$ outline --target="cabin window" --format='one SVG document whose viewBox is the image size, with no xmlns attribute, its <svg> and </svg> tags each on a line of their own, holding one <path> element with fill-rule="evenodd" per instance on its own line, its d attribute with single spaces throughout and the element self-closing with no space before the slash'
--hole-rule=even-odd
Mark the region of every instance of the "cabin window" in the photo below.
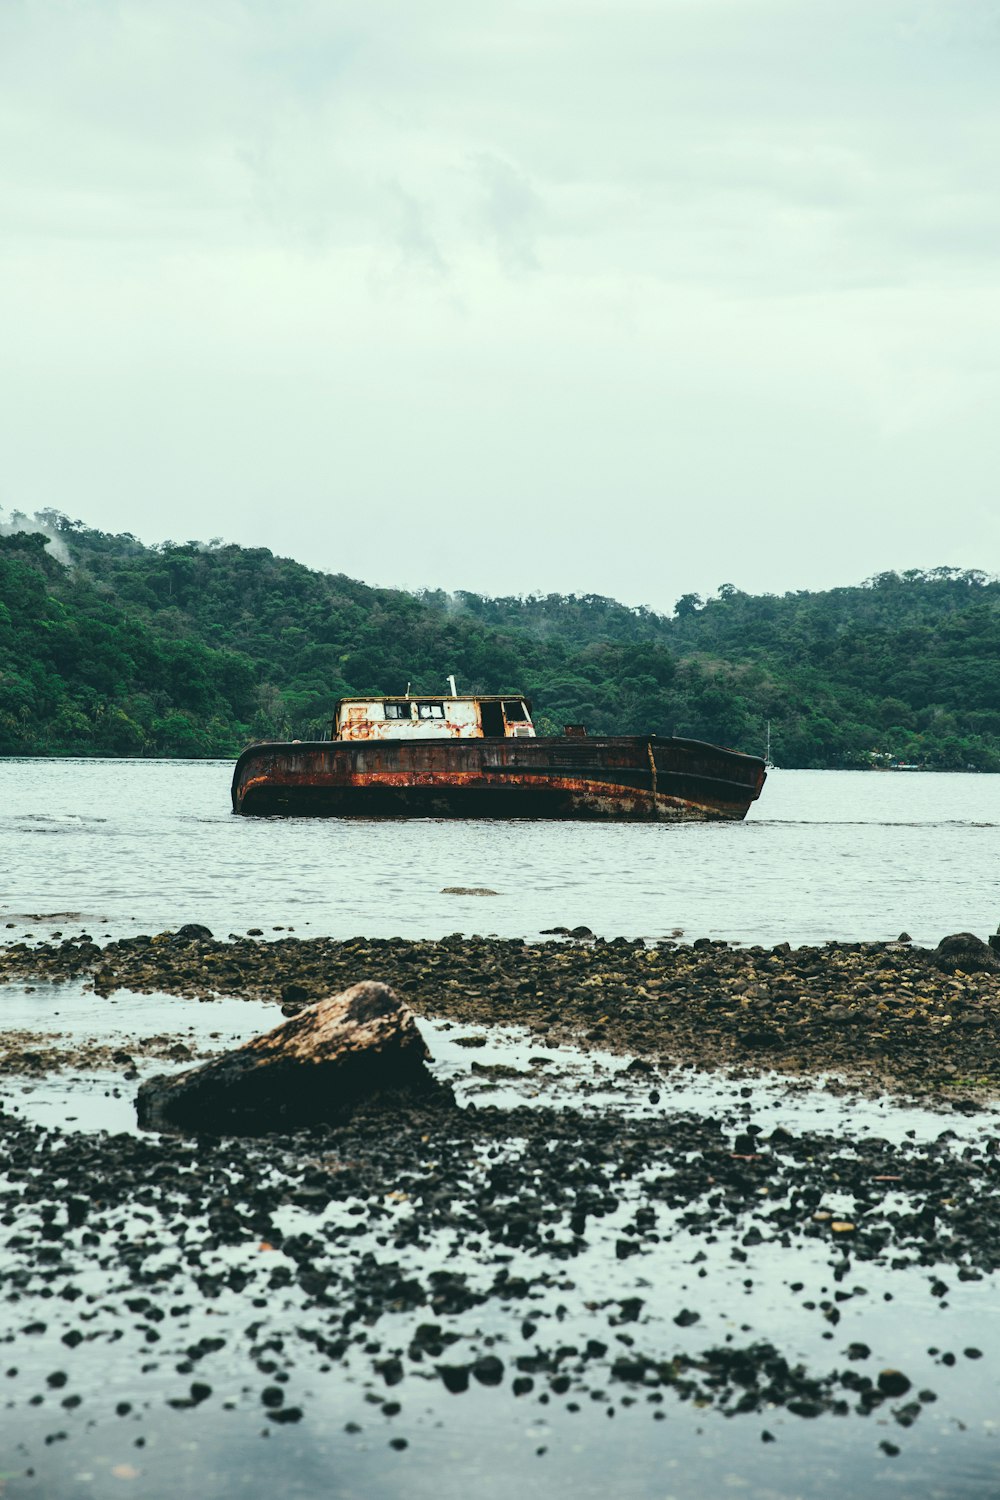
<svg viewBox="0 0 1000 1500">
<path fill-rule="evenodd" d="M 384 706 L 384 715 L 386 719 L 409 719 L 411 716 L 410 703 L 402 702 L 404 703 L 386 703 Z"/>
<path fill-rule="evenodd" d="M 418 717 L 422 719 L 444 719 L 445 716 L 443 703 L 438 702 L 434 703 L 422 703 L 418 704 Z"/>
<path fill-rule="evenodd" d="M 508 722 L 523 722 L 528 720 L 528 716 L 524 704 L 518 700 L 505 700 L 503 703 L 503 710 Z"/>
<path fill-rule="evenodd" d="M 505 725 L 500 703 L 484 699 L 480 704 L 480 721 L 483 736 L 488 738 L 505 736 Z"/>
</svg>

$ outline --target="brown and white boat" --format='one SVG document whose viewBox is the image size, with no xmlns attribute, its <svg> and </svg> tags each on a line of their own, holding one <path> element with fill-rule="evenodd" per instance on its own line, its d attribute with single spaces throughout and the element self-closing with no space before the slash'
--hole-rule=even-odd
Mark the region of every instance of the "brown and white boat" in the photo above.
<svg viewBox="0 0 1000 1500">
<path fill-rule="evenodd" d="M 529 700 L 520 694 L 449 696 L 350 697 L 337 700 L 330 740 L 255 744 L 244 751 L 236 764 L 232 786 L 233 811 L 244 815 L 379 818 L 470 818 L 591 820 L 641 822 L 742 819 L 761 791 L 766 775 L 764 760 L 696 740 L 671 737 L 588 735 L 582 726 L 568 726 L 561 736 L 537 736 Z"/>
</svg>

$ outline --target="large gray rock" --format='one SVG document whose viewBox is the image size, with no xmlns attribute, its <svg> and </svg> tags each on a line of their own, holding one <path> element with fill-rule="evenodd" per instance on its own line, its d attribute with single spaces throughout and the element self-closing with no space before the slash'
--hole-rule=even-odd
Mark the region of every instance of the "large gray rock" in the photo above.
<svg viewBox="0 0 1000 1500">
<path fill-rule="evenodd" d="M 949 974 L 960 970 L 965 973 L 1000 971 L 1000 958 L 987 943 L 973 933 L 963 932 L 944 937 L 930 956 L 936 965 Z"/>
<path fill-rule="evenodd" d="M 366 981 L 312 1005 L 273 1030 L 182 1074 L 157 1076 L 141 1084 L 136 1101 L 140 1125 L 150 1128 L 175 1128 L 215 1134 L 258 1134 L 310 1123 L 345 1120 L 360 1103 L 381 1097 L 451 1099 L 450 1091 L 435 1082 L 425 1065 L 429 1053 L 410 1010 L 386 984 Z"/>
</svg>

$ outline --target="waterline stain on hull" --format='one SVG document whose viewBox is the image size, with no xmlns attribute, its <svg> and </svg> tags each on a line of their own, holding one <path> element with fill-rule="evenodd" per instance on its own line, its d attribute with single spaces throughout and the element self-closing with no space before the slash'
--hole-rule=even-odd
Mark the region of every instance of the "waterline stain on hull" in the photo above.
<svg viewBox="0 0 1000 1500">
<path fill-rule="evenodd" d="M 673 738 L 596 736 L 519 739 L 341 741 L 261 744 L 245 750 L 236 765 L 232 787 L 233 811 L 242 815 L 387 818 L 480 818 L 668 822 L 742 819 L 760 792 L 766 776 L 763 760 L 701 742 Z"/>
</svg>

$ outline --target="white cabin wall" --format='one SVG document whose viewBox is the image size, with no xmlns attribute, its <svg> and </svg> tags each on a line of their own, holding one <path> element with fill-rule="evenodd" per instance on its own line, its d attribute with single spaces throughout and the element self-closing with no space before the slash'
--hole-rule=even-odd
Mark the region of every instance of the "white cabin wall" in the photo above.
<svg viewBox="0 0 1000 1500">
<path fill-rule="evenodd" d="M 346 740 L 357 740 L 419 738 L 481 738 L 482 734 L 478 706 L 474 699 L 445 699 L 441 700 L 446 717 L 442 719 L 417 718 L 405 719 L 385 719 L 382 702 L 347 701 L 341 704 L 339 738 Z"/>
</svg>

